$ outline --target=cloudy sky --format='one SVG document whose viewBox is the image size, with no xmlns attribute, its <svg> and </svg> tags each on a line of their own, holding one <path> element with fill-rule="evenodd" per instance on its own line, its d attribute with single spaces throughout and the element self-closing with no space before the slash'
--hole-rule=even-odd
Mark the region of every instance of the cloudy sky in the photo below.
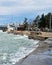
<svg viewBox="0 0 52 65">
<path fill-rule="evenodd" d="M 0 0 L 0 25 L 2 23 L 15 22 L 19 22 L 23 20 L 25 16 L 26 17 L 29 18 L 27 19 L 33 18 L 38 15 L 42 14 L 43 13 L 48 14 L 46 13 L 51 12 L 52 14 L 52 0 Z"/>
</svg>

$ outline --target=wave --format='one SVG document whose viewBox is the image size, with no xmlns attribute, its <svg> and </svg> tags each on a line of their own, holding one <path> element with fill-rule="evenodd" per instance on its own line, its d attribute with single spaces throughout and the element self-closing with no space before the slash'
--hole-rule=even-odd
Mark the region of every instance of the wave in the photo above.
<svg viewBox="0 0 52 65">
<path fill-rule="evenodd" d="M 16 64 L 15 63 L 20 61 L 22 59 L 26 57 L 31 53 L 36 50 L 36 49 L 39 45 L 38 44 L 39 40 L 35 45 L 35 47 L 34 48 L 30 48 L 28 49 L 24 47 L 20 47 L 19 52 L 15 53 L 14 57 L 16 58 L 11 58 L 11 60 L 12 64 Z M 36 39 L 36 41 L 37 41 L 37 40 Z M 35 42 L 34 41 L 34 43 L 35 43 Z"/>
<path fill-rule="evenodd" d="M 3 32 L 1 29 L 0 32 Z"/>
<path fill-rule="evenodd" d="M 13 38 L 16 39 L 28 39 L 28 36 L 24 35 L 23 36 L 21 35 L 16 35 L 18 36 Z"/>
<path fill-rule="evenodd" d="M 1 40 L 2 38 L 2 42 L 0 39 L 0 63 L 2 65 L 12 65 L 16 63 L 17 61 L 18 63 L 20 59 L 24 58 L 34 51 L 38 46 L 39 44 L 38 45 L 39 41 L 39 40 L 28 39 L 28 36 L 24 35 L 23 36 L 21 35 L 15 35 L 3 33 L 0 34 L 1 35 L 0 38 Z"/>
</svg>

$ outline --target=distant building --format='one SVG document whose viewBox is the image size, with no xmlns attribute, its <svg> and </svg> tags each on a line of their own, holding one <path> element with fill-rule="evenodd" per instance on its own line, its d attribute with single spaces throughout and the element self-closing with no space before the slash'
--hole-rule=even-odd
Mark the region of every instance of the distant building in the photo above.
<svg viewBox="0 0 52 65">
<path fill-rule="evenodd" d="M 21 24 L 20 23 L 17 27 L 18 32 L 19 31 L 23 31 L 24 30 L 24 26 Z"/>
<path fill-rule="evenodd" d="M 8 27 L 8 31 L 13 31 L 15 29 L 15 25 L 13 24 L 8 24 L 7 29 Z"/>
</svg>

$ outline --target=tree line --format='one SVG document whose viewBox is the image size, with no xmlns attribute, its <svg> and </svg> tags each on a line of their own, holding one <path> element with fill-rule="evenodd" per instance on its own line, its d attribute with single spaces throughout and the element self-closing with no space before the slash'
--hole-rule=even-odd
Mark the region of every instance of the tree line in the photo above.
<svg viewBox="0 0 52 65">
<path fill-rule="evenodd" d="M 27 18 L 25 18 L 23 24 L 24 30 L 26 30 L 30 29 L 35 30 L 36 27 L 40 29 L 46 29 L 44 28 L 52 29 L 52 14 L 50 13 L 49 13 L 45 15 L 43 13 L 40 17 L 38 14 L 36 18 L 32 20 L 31 21 L 31 18 L 29 22 Z"/>
</svg>

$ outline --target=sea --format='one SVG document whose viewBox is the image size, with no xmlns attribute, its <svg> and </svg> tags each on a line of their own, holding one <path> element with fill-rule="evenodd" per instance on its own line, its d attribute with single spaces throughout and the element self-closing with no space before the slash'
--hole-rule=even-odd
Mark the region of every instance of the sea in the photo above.
<svg viewBox="0 0 52 65">
<path fill-rule="evenodd" d="M 24 35 L 23 36 L 21 35 L 8 34 L 8 33 L 0 31 L 0 65 L 13 65 L 17 62 L 19 62 L 19 60 L 27 56 L 28 55 L 37 48 L 39 44 L 38 45 L 39 41 L 39 40 L 28 39 L 28 36 Z"/>
</svg>

